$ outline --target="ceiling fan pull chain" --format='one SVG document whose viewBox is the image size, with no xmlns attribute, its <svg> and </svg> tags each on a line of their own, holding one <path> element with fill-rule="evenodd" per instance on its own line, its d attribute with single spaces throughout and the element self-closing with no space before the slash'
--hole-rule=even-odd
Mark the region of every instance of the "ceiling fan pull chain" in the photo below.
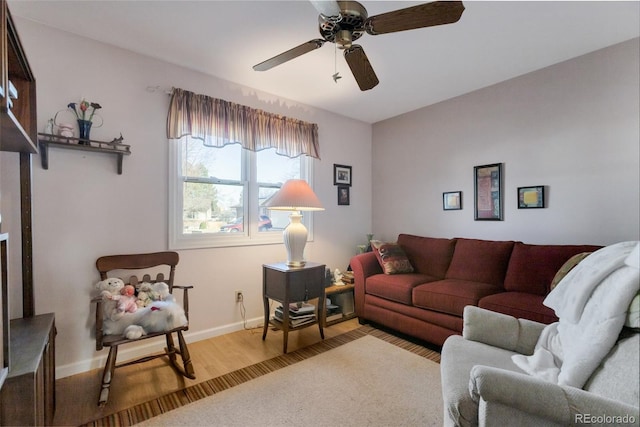
<svg viewBox="0 0 640 427">
<path fill-rule="evenodd" d="M 332 77 L 335 83 L 337 83 L 339 79 L 341 79 L 342 78 L 337 70 L 337 58 L 338 54 L 337 51 L 338 49 L 336 44 L 334 44 L 334 70 L 335 72 Z"/>
</svg>

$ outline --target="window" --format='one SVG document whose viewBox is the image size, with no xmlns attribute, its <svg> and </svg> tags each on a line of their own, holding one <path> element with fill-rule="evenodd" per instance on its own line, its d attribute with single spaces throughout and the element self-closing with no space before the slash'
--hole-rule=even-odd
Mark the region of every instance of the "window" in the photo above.
<svg viewBox="0 0 640 427">
<path fill-rule="evenodd" d="M 262 204 L 275 193 L 286 180 L 297 178 L 310 180 L 312 163 L 311 158 L 304 155 L 294 158 L 278 155 L 273 148 L 255 152 L 244 149 L 238 144 L 231 144 L 220 148 L 204 146 L 201 140 L 186 137 L 179 140 L 170 140 L 170 185 L 169 246 L 173 249 L 178 249 L 280 243 L 282 239 L 281 231 L 289 224 L 288 212 L 267 210 Z M 312 237 L 311 214 L 306 213 L 303 220 Z"/>
</svg>

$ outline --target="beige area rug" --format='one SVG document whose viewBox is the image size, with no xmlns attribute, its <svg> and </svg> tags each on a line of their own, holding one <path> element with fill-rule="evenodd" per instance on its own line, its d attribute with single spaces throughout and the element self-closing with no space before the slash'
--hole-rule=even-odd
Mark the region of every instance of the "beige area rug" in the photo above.
<svg viewBox="0 0 640 427">
<path fill-rule="evenodd" d="M 441 426 L 443 409 L 440 381 L 439 356 L 436 352 L 369 327 L 363 327 L 309 347 L 256 364 L 120 412 L 89 424 L 94 425 L 130 425 L 142 422 L 140 426 L 349 426 Z"/>
</svg>

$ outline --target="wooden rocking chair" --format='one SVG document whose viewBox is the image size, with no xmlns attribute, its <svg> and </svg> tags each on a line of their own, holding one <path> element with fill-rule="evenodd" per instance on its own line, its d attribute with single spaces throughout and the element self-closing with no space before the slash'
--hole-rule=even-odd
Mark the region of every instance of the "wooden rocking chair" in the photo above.
<svg viewBox="0 0 640 427">
<path fill-rule="evenodd" d="M 104 335 L 103 330 L 103 299 L 99 296 L 92 299 L 92 303 L 96 303 L 96 350 L 100 350 L 104 347 L 110 348 L 103 374 L 98 406 L 104 406 L 107 402 L 111 383 L 115 369 L 121 367 L 143 362 L 166 356 L 172 367 L 179 373 L 185 377 L 195 379 L 194 369 L 191 360 L 183 332 L 188 330 L 188 325 L 172 329 L 167 331 L 148 334 L 136 339 L 128 339 L 123 335 Z M 171 293 L 176 289 L 183 289 L 183 307 L 188 320 L 188 290 L 194 286 L 180 286 L 174 285 L 175 268 L 179 260 L 179 255 L 175 252 L 160 252 L 156 253 L 104 256 L 97 259 L 96 264 L 102 281 L 110 277 L 108 273 L 120 270 L 132 270 L 137 271 L 169 267 L 169 276 L 167 280 L 162 272 L 154 279 L 148 274 L 143 275 L 141 282 L 165 282 L 168 286 Z M 164 352 L 147 356 L 120 364 L 115 364 L 119 345 L 121 345 L 155 337 L 165 335 L 167 345 Z M 140 281 L 136 276 L 131 276 L 128 283 L 134 286 Z M 174 345 L 173 332 L 177 335 L 179 349 Z M 177 353 L 182 357 L 182 367 L 177 360 Z M 125 283 L 128 281 L 122 278 Z"/>
</svg>

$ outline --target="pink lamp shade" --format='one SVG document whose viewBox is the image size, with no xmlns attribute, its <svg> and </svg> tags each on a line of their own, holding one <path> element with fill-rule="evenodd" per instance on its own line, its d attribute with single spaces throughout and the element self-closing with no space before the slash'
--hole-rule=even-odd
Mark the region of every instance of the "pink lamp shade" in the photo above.
<svg viewBox="0 0 640 427">
<path fill-rule="evenodd" d="M 288 180 L 283 185 L 277 193 L 276 193 L 265 203 L 265 207 L 274 210 L 288 210 L 293 211 L 290 215 L 290 223 L 283 233 L 284 242 L 287 252 L 287 265 L 294 267 L 301 267 L 305 265 L 304 254 L 304 248 L 306 244 L 308 233 L 306 228 L 301 222 L 302 216 L 298 211 L 315 211 L 324 210 L 321 203 L 307 182 L 303 180 Z"/>
<path fill-rule="evenodd" d="M 277 193 L 265 203 L 266 207 L 273 210 L 308 211 L 313 211 L 324 210 L 320 201 L 306 181 L 297 179 L 293 179 L 285 182 Z"/>
</svg>

